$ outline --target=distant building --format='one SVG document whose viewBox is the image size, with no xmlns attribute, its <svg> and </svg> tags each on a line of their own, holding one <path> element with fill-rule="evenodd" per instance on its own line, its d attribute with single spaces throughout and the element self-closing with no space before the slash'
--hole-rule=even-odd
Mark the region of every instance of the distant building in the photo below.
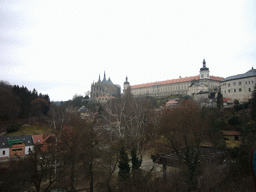
<svg viewBox="0 0 256 192">
<path fill-rule="evenodd" d="M 109 77 L 107 81 L 105 73 L 104 71 L 104 77 L 102 81 L 101 82 L 100 75 L 98 80 L 95 84 L 94 81 L 91 86 L 91 99 L 93 99 L 97 101 L 102 101 L 101 98 L 104 98 L 104 102 L 106 100 L 108 100 L 108 98 L 112 96 L 113 97 L 120 97 L 121 93 L 121 88 L 119 85 L 113 84 L 110 78 Z"/>
<path fill-rule="evenodd" d="M 206 67 L 206 63 L 204 59 L 203 62 L 203 66 L 200 70 L 200 74 L 196 76 L 181 78 L 169 80 L 150 83 L 136 85 L 130 86 L 131 90 L 131 93 L 135 96 L 144 96 L 161 97 L 165 97 L 171 95 L 186 95 L 197 94 L 197 90 L 199 92 L 215 92 L 219 89 L 220 85 L 220 82 L 225 78 L 214 76 L 210 76 L 209 72 L 209 68 Z M 202 88 L 202 90 L 201 90 L 197 88 Z M 192 88 L 191 84 L 193 84 Z M 199 86 L 196 85 L 201 85 Z M 191 90 L 188 89 L 190 88 Z"/>
<path fill-rule="evenodd" d="M 238 100 L 244 102 L 248 101 L 252 96 L 252 92 L 253 92 L 256 81 L 256 69 L 253 69 L 252 67 L 252 69 L 243 74 L 241 74 L 230 76 L 224 79 L 221 83 L 221 91 L 223 95 L 223 97 L 227 98 L 231 98 L 233 100 L 237 99 Z"/>
<path fill-rule="evenodd" d="M 130 88 L 130 83 L 128 81 L 128 77 L 126 75 L 126 81 L 124 83 L 123 93 L 125 93 L 125 91 L 126 91 L 129 86 Z"/>
<path fill-rule="evenodd" d="M 34 148 L 34 144 L 31 135 L 25 135 L 23 136 L 0 136 L 0 144 L 1 142 L 0 149 L 0 161 L 2 158 L 6 158 L 20 156 L 28 155 Z"/>
</svg>

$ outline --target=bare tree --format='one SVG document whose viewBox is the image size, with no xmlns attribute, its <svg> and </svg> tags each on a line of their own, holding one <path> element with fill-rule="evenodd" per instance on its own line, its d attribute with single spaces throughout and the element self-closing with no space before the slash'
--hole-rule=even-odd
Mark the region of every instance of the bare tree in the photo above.
<svg viewBox="0 0 256 192">
<path fill-rule="evenodd" d="M 163 135 L 166 140 L 165 146 L 170 150 L 168 151 L 174 150 L 180 159 L 180 162 L 184 162 L 184 164 L 187 169 L 188 179 L 188 183 L 191 188 L 195 176 L 197 171 L 200 155 L 200 146 L 201 142 L 207 138 L 207 126 L 206 122 L 202 118 L 200 112 L 200 107 L 191 100 L 184 100 L 178 108 L 172 109 L 167 109 L 164 111 L 160 120 L 160 135 Z"/>
<path fill-rule="evenodd" d="M 152 120 L 154 114 L 153 107 L 149 98 L 141 97 L 136 97 L 136 98 L 132 96 L 129 88 L 121 98 L 109 101 L 104 107 L 104 112 L 103 110 L 102 116 L 110 125 L 114 125 L 117 131 L 119 138 L 123 139 L 127 145 L 127 147 L 131 149 L 135 144 L 138 151 L 143 151 L 143 145 L 148 142 L 146 140 L 150 138 L 146 129 L 148 128 L 152 128 Z M 147 125 L 151 122 L 151 127 Z"/>
</svg>

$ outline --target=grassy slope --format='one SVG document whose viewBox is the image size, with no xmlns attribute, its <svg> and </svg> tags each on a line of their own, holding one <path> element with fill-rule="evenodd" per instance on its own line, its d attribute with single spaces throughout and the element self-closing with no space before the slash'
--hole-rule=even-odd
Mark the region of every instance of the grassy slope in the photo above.
<svg viewBox="0 0 256 192">
<path fill-rule="evenodd" d="M 19 131 L 11 133 L 8 133 L 8 136 L 14 136 L 29 135 L 37 135 L 46 133 L 50 133 L 51 131 L 51 130 L 44 127 L 38 126 L 27 125 L 25 126 L 23 125 L 20 129 Z"/>
</svg>

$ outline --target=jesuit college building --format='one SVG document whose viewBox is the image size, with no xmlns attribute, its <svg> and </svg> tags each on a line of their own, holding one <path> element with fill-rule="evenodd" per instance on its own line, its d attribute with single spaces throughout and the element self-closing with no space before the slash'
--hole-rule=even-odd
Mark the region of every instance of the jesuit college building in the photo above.
<svg viewBox="0 0 256 192">
<path fill-rule="evenodd" d="M 150 83 L 136 85 L 130 86 L 131 90 L 131 93 L 135 96 L 143 96 L 162 97 L 172 95 L 190 95 L 197 94 L 200 92 L 208 93 L 211 92 L 215 92 L 219 91 L 220 83 L 224 78 L 216 76 L 210 76 L 209 68 L 206 67 L 206 62 L 207 61 L 203 60 L 203 66 L 200 70 L 200 74 L 196 76 L 175 79 L 169 80 Z M 128 82 L 126 77 L 126 81 L 124 84 L 124 90 L 127 88 Z"/>
</svg>

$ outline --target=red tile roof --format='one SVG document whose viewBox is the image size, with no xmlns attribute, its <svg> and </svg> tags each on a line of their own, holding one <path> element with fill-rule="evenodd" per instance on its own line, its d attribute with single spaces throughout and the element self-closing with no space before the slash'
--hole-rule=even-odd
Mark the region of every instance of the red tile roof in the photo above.
<svg viewBox="0 0 256 192">
<path fill-rule="evenodd" d="M 210 76 L 211 81 L 212 80 L 219 81 L 223 81 L 225 79 L 222 77 L 214 76 Z"/>
<path fill-rule="evenodd" d="M 177 83 L 185 82 L 189 82 L 195 80 L 199 80 L 200 78 L 200 76 L 198 75 L 196 76 L 194 76 L 182 78 L 175 79 L 162 81 L 149 83 L 136 85 L 130 86 L 131 89 L 133 89 L 147 87 L 153 86 L 155 84 L 161 85 Z M 224 78 L 215 76 L 210 76 L 210 78 L 211 80 L 220 81 L 224 80 Z"/>
<path fill-rule="evenodd" d="M 45 140 L 43 136 L 44 135 L 34 135 L 32 136 L 34 144 L 43 144 L 44 140 Z"/>
<path fill-rule="evenodd" d="M 170 100 L 165 104 L 178 104 L 178 101 L 174 100 Z"/>
<path fill-rule="evenodd" d="M 223 102 L 226 102 L 230 100 L 232 98 L 223 98 Z"/>
<path fill-rule="evenodd" d="M 32 136 L 33 140 L 34 143 L 37 144 L 43 144 L 48 138 L 52 136 L 55 137 L 55 135 L 53 134 L 44 134 L 40 135 L 34 135 Z"/>
</svg>

